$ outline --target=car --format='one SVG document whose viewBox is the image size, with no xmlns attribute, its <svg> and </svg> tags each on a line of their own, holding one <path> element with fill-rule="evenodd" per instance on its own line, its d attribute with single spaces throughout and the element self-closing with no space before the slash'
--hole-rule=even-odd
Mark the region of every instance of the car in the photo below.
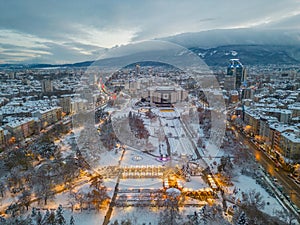
<svg viewBox="0 0 300 225">
<path fill-rule="evenodd" d="M 282 168 L 281 164 L 277 162 L 275 165 L 276 168 Z"/>
<path fill-rule="evenodd" d="M 282 200 L 284 200 L 284 196 L 283 195 L 279 195 L 279 198 Z"/>
</svg>

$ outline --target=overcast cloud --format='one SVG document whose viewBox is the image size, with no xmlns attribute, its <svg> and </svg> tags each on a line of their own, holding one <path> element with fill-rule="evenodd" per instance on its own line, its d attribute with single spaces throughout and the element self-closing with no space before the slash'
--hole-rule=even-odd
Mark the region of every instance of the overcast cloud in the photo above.
<svg viewBox="0 0 300 225">
<path fill-rule="evenodd" d="M 44 1 L 38 0 L 0 0 L 0 63 L 19 62 L 31 62 L 62 63 L 94 59 L 103 48 L 110 48 L 114 46 L 145 40 L 178 34 L 186 32 L 195 32 L 214 29 L 258 27 L 277 29 L 296 29 L 300 28 L 299 24 L 300 4 L 298 0 L 253 0 L 249 1 L 243 0 L 213 0 L 209 1 L 195 0 L 184 1 L 180 0 L 167 1 L 157 0 L 146 1 L 134 0 L 118 0 L 105 1 L 97 0 L 86 1 L 72 0 L 48 0 Z"/>
</svg>

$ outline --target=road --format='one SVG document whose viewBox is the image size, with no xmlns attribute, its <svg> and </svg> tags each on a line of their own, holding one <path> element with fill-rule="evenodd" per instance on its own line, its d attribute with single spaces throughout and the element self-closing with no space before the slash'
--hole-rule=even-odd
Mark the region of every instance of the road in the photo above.
<svg viewBox="0 0 300 225">
<path fill-rule="evenodd" d="M 255 157 L 256 161 L 258 161 L 263 168 L 272 176 L 277 179 L 279 184 L 283 185 L 283 190 L 286 194 L 290 196 L 291 201 L 300 208 L 300 187 L 289 177 L 288 176 L 288 172 L 284 171 L 282 168 L 278 168 L 278 171 L 275 170 L 275 164 L 271 159 L 267 157 L 266 153 L 257 149 L 257 147 L 242 134 L 238 132 L 238 140 L 244 144 L 245 144 L 250 148 L 248 148 Z"/>
</svg>

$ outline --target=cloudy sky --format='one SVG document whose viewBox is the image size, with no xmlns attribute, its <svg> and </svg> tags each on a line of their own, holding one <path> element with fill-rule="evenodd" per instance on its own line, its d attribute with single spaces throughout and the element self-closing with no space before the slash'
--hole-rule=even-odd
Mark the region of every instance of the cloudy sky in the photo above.
<svg viewBox="0 0 300 225">
<path fill-rule="evenodd" d="M 104 48 L 110 48 L 115 46 L 188 32 L 195 32 L 215 29 L 259 27 L 277 29 L 299 29 L 300 13 L 300 0 L 227 0 L 191 0 L 187 1 L 177 0 L 112 0 L 108 1 L 100 0 L 81 1 L 77 0 L 8 0 L 0 0 L 0 63 L 14 63 L 18 62 L 39 63 L 65 63 L 93 59 L 102 52 Z"/>
</svg>

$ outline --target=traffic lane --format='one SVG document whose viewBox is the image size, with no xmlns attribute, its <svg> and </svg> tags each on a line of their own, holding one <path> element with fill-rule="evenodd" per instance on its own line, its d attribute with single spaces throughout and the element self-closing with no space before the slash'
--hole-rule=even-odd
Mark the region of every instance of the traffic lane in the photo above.
<svg viewBox="0 0 300 225">
<path fill-rule="evenodd" d="M 299 208 L 300 206 L 300 187 L 292 180 L 287 176 L 288 174 L 287 172 L 280 168 L 278 168 L 278 173 L 275 169 L 275 165 L 273 161 L 269 158 L 262 152 L 256 149 L 256 146 L 251 142 L 241 135 L 239 134 L 238 136 L 242 142 L 247 145 L 256 159 L 264 168 L 267 172 L 278 180 L 280 184 L 282 184 L 284 192 L 290 196 L 291 201 L 297 205 Z"/>
<path fill-rule="evenodd" d="M 279 167 L 277 172 L 275 169 L 275 166 L 273 161 L 267 157 L 264 153 L 254 148 L 257 147 L 247 140 L 247 139 L 243 138 L 243 141 L 251 148 L 252 152 L 255 156 L 256 160 L 265 168 L 265 170 L 279 181 L 279 183 L 283 185 L 283 189 L 290 197 L 293 202 L 299 207 L 300 203 L 300 189 L 298 185 L 297 185 L 287 176 L 288 174 L 287 172 L 280 168 Z"/>
<path fill-rule="evenodd" d="M 278 171 L 276 171 L 275 163 L 269 158 L 265 155 L 265 153 L 256 149 L 255 146 L 252 145 L 252 151 L 255 155 L 256 160 L 260 162 L 264 166 L 268 173 L 279 180 L 280 182 L 281 183 L 288 187 L 288 192 L 296 192 L 296 195 L 300 197 L 300 188 L 292 179 L 288 177 L 288 172 L 279 167 L 278 166 Z M 248 145 L 249 143 L 249 141 L 244 139 L 247 143 Z M 251 141 L 250 144 L 252 144 Z"/>
</svg>

